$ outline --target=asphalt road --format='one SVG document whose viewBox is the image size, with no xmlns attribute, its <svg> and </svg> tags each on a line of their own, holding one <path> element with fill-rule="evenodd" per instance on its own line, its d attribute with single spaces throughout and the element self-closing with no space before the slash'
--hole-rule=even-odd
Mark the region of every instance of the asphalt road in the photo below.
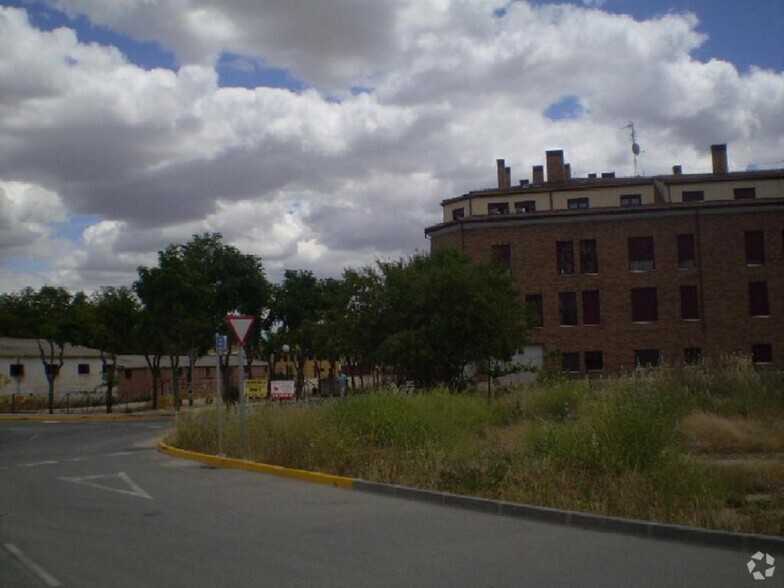
<svg viewBox="0 0 784 588">
<path fill-rule="evenodd" d="M 0 585 L 4 587 L 66 586 L 70 587 L 331 586 L 624 586 L 686 586 L 735 587 L 764 585 L 751 577 L 745 567 L 751 553 L 569 528 L 340 489 L 255 473 L 216 469 L 159 454 L 153 446 L 168 424 L 164 421 L 96 423 L 0 423 Z M 784 586 L 784 567 L 765 585 Z"/>
</svg>

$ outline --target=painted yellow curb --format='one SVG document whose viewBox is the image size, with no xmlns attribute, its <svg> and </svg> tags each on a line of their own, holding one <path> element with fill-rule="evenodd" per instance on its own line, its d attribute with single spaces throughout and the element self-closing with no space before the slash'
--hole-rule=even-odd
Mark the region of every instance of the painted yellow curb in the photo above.
<svg viewBox="0 0 784 588">
<path fill-rule="evenodd" d="M 304 470 L 287 468 L 280 466 L 239 459 L 223 457 L 213 455 L 194 452 L 173 447 L 160 440 L 157 450 L 172 456 L 197 461 L 219 467 L 264 473 L 347 489 L 352 489 L 355 479 Z"/>
<path fill-rule="evenodd" d="M 122 413 L 110 414 L 88 414 L 71 414 L 67 415 L 59 414 L 28 414 L 26 415 L 0 416 L 0 423 L 9 422 L 13 423 L 24 422 L 56 422 L 60 423 L 71 422 L 100 421 L 126 421 L 148 419 L 170 418 L 176 415 L 173 413 L 134 413 L 126 414 Z"/>
</svg>

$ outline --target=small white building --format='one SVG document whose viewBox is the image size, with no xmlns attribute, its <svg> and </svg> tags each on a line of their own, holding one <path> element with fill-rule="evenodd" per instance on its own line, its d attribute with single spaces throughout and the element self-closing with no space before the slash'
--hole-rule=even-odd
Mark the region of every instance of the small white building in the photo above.
<svg viewBox="0 0 784 588">
<path fill-rule="evenodd" d="M 45 366 L 41 359 L 38 340 L 34 339 L 0 338 L 0 397 L 9 397 L 13 395 L 48 395 L 48 385 Z M 66 344 L 63 355 L 63 364 L 56 377 L 54 389 L 56 397 L 68 393 L 93 392 L 102 387 L 102 363 L 99 350 Z M 47 341 L 41 341 L 48 362 L 49 358 L 49 347 Z M 59 362 L 55 359 L 55 367 Z M 55 353 L 60 351 L 55 347 Z"/>
</svg>

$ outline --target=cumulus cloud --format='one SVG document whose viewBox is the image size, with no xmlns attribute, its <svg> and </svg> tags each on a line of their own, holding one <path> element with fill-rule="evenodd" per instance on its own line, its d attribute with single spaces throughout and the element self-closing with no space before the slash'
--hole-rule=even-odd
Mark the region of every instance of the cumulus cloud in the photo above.
<svg viewBox="0 0 784 588">
<path fill-rule="evenodd" d="M 729 142 L 730 163 L 735 169 L 781 159 L 784 148 L 784 73 L 754 68 L 743 74 L 725 60 L 698 61 L 691 55 L 704 41 L 696 14 L 671 14 L 644 21 L 602 11 L 600 2 L 539 6 L 524 2 L 473 0 L 333 0 L 316 3 L 185 0 L 50 0 L 51 6 L 128 36 L 173 50 L 179 64 L 176 71 L 135 66 L 117 47 L 83 43 L 69 27 L 44 32 L 32 26 L 24 9 L 0 8 L 0 261 L 16 264 L 0 288 L 22 288 L 34 276 L 76 289 L 132 282 L 137 265 L 155 263 L 155 251 L 205 231 L 218 231 L 244 251 L 261 256 L 273 280 L 287 267 L 311 268 L 319 275 L 336 275 L 344 268 L 428 248 L 422 229 L 440 220 L 440 200 L 495 183 L 494 159 L 504 156 L 518 178 L 530 177 L 531 165 L 542 163 L 545 149 L 564 148 L 576 176 L 598 171 L 632 172 L 627 123 L 634 120 L 644 152 L 640 162 L 647 173 L 661 173 L 677 162 L 688 172 L 708 170 L 708 144 Z M 230 53 L 229 64 L 251 71 L 257 65 L 280 68 L 302 81 L 307 90 L 220 87 L 217 66 Z M 67 239 L 56 229 L 75 215 L 88 215 L 93 225 Z M 551 109 L 566 100 L 575 106 L 570 116 L 553 120 Z M 33 274 L 18 266 L 21 258 L 46 265 Z"/>
</svg>

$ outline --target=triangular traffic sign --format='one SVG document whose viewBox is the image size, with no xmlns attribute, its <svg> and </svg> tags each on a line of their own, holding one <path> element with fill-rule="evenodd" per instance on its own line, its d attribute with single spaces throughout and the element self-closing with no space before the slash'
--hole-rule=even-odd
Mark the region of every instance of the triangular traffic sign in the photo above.
<svg viewBox="0 0 784 588">
<path fill-rule="evenodd" d="M 244 345 L 247 335 L 256 319 L 254 316 L 232 315 L 228 315 L 227 319 L 237 340 L 240 345 Z"/>
</svg>

